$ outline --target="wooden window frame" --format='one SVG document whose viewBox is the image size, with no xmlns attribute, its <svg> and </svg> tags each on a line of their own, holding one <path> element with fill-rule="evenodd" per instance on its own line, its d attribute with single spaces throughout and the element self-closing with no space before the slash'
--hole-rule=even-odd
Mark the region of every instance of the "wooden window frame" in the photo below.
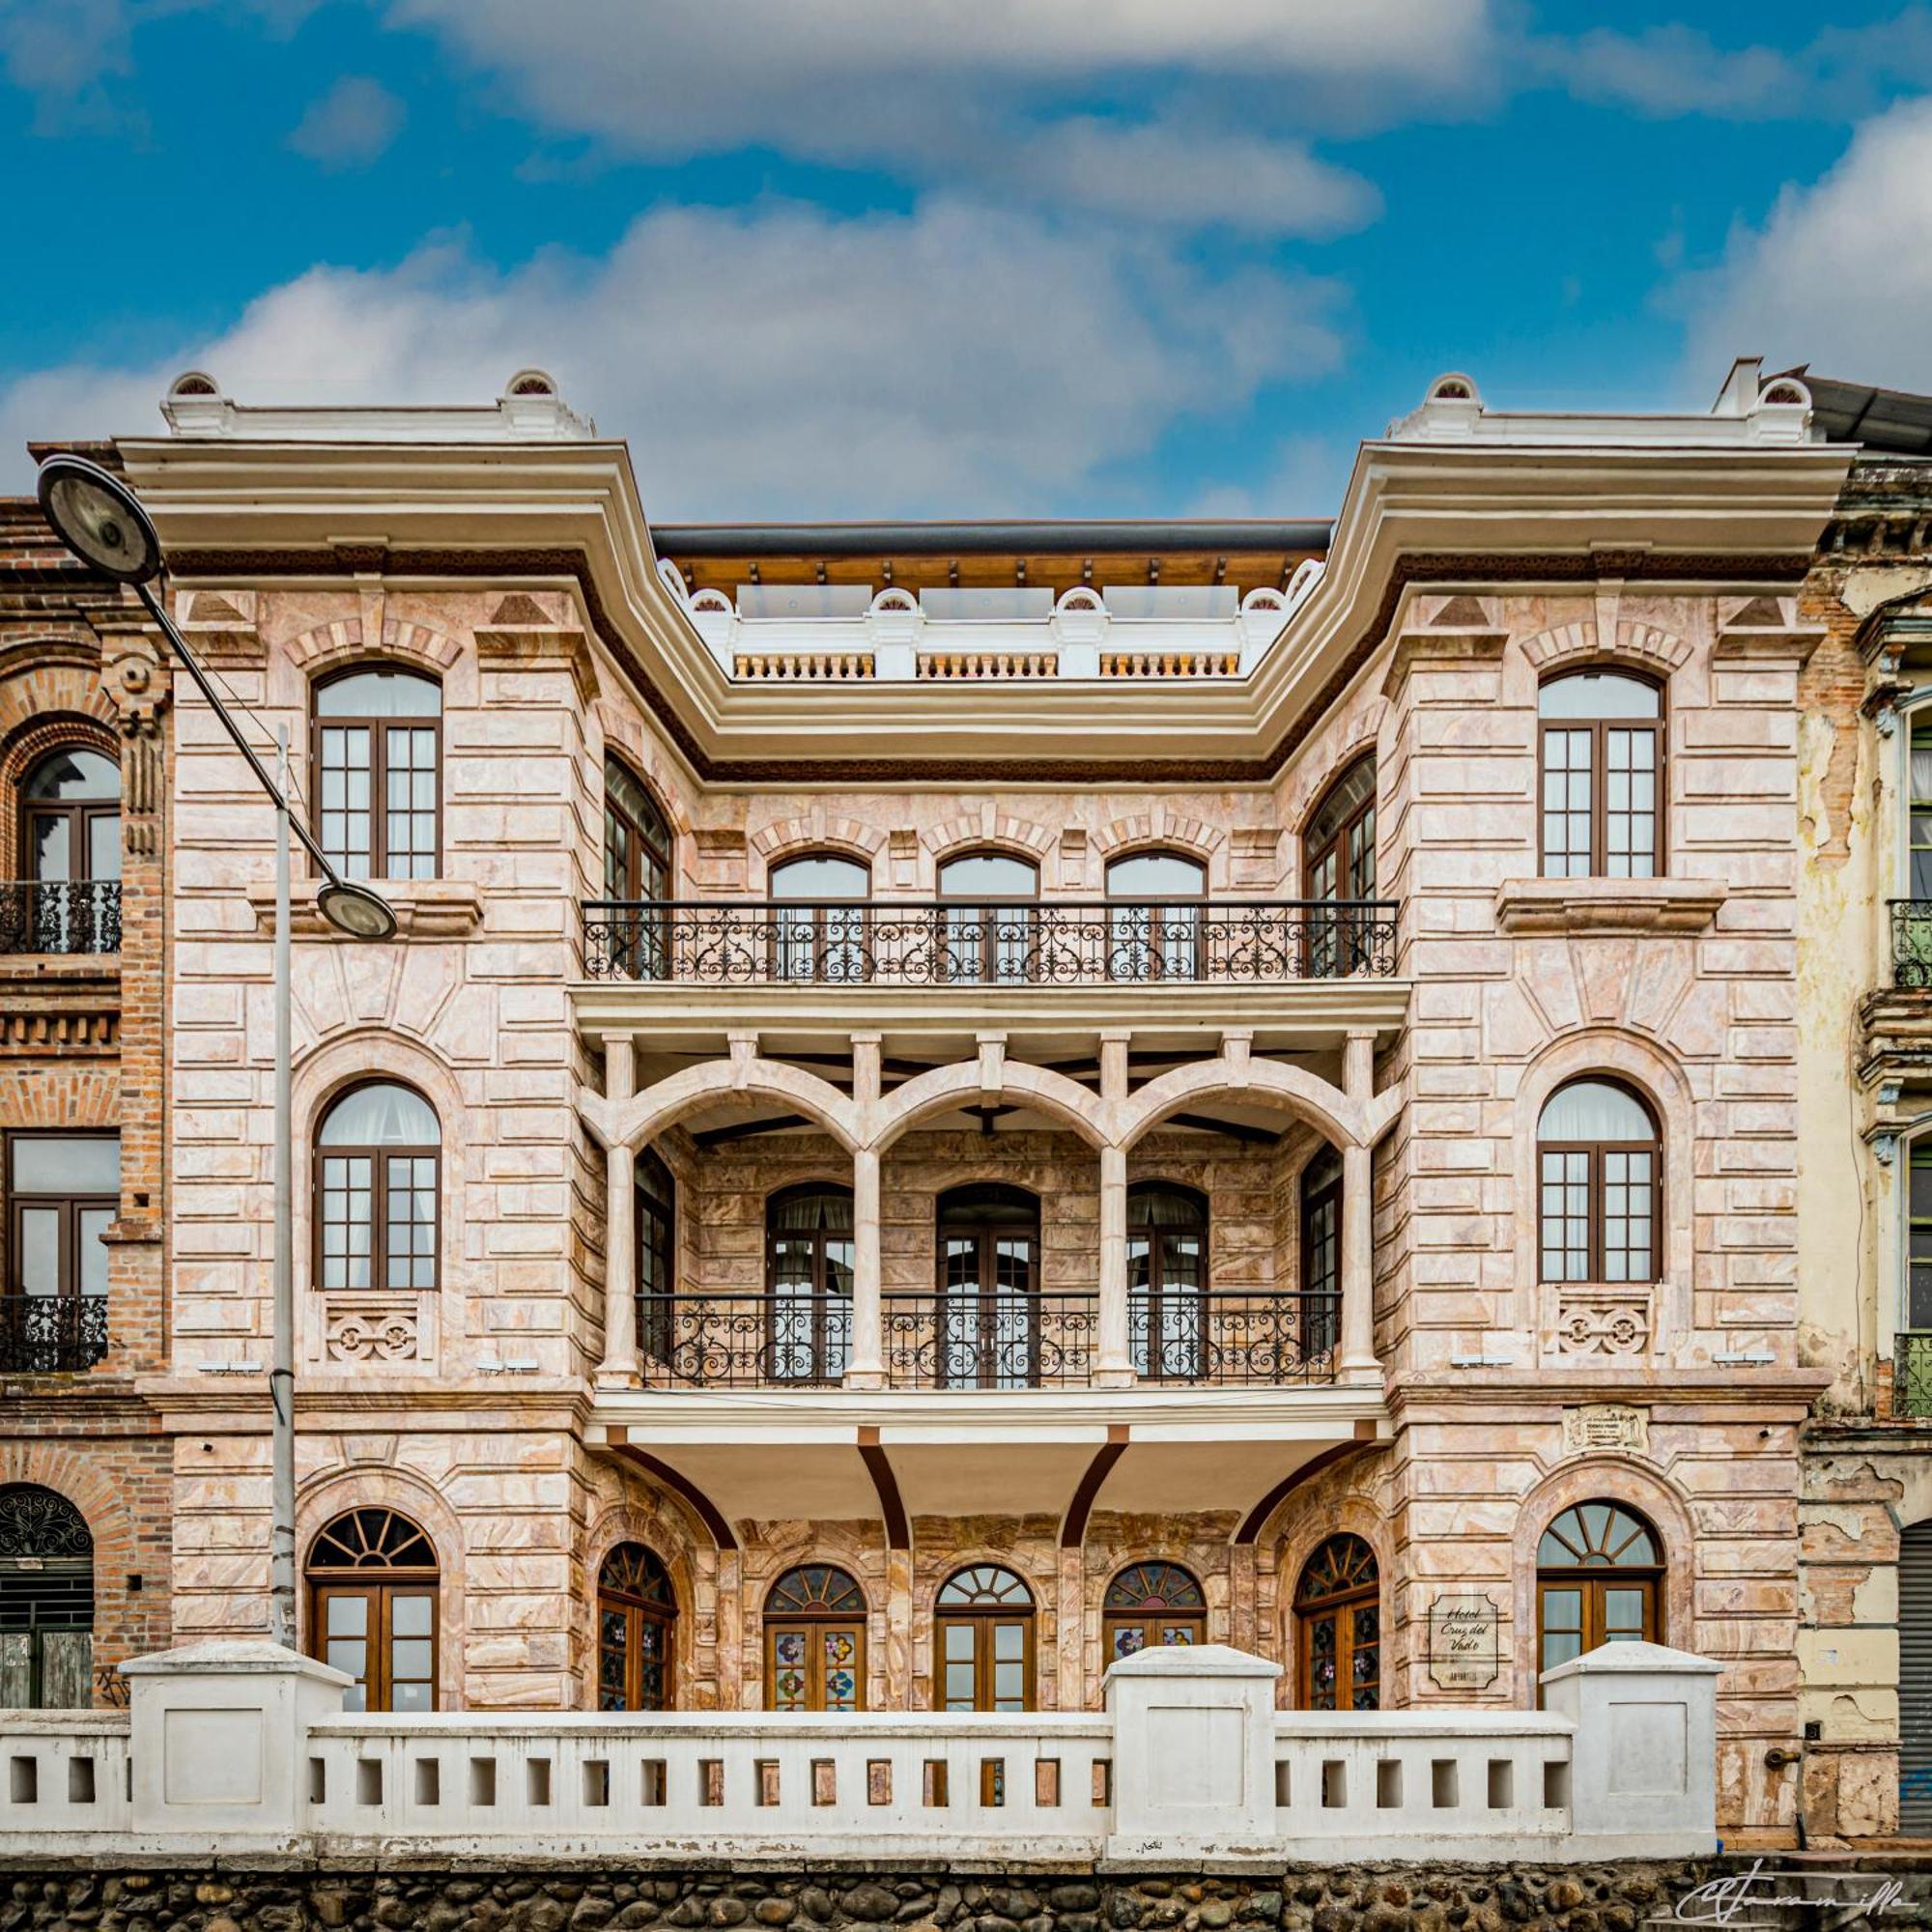
<svg viewBox="0 0 1932 1932">
<path fill-rule="evenodd" d="M 1377 754 L 1371 750 L 1350 760 L 1323 788 L 1303 822 L 1302 897 L 1311 901 L 1374 899 L 1376 882 L 1371 878 L 1368 892 L 1339 890 L 1345 883 L 1352 888 L 1361 883 L 1359 867 L 1350 865 L 1348 847 L 1350 833 L 1376 819 L 1378 803 L 1378 773 L 1366 794 L 1318 847 L 1308 847 L 1305 837 L 1335 796 L 1365 767 L 1374 768 Z M 1325 860 L 1335 860 L 1335 888 L 1332 892 L 1319 893 L 1315 881 Z M 1371 872 L 1378 870 L 1376 833 L 1371 831 L 1362 849 Z"/>
<path fill-rule="evenodd" d="M 1595 1496 L 1566 1507 L 1550 1518 L 1539 1535 L 1539 1557 L 1536 1573 L 1536 1669 L 1539 1708 L 1544 1700 L 1541 1686 L 1548 1628 L 1546 1602 L 1549 1590 L 1575 1590 L 1580 1592 L 1581 1651 L 1584 1655 L 1603 1644 L 1607 1624 L 1605 1595 L 1611 1589 L 1639 1589 L 1642 1593 L 1642 1641 L 1660 1641 L 1663 1611 L 1662 1593 L 1667 1571 L 1663 1541 L 1654 1522 L 1635 1508 L 1609 1496 Z M 1608 1563 L 1545 1564 L 1540 1558 L 1540 1540 L 1569 1514 L 1595 1506 L 1605 1506 L 1638 1525 L 1648 1537 L 1657 1561 L 1620 1565 Z"/>
<path fill-rule="evenodd" d="M 854 1636 L 855 1712 L 868 1708 L 868 1661 L 867 1629 L 869 1606 L 856 1578 L 837 1564 L 808 1563 L 794 1566 L 774 1581 L 763 1615 L 764 1700 L 765 1709 L 778 1712 L 776 1641 L 781 1631 L 805 1629 L 817 1640 L 826 1633 L 844 1632 Z M 780 1584 L 800 1569 L 823 1568 L 844 1577 L 860 1601 L 857 1611 L 811 1608 L 801 1610 L 773 1610 L 769 1600 Z M 810 1641 L 806 1653 L 807 1692 L 803 1710 L 806 1714 L 825 1712 L 823 1640 Z M 787 1708 L 784 1716 L 800 1714 Z"/>
<path fill-rule="evenodd" d="M 1336 1632 L 1336 1703 L 1331 1707 L 1339 1713 L 1380 1708 L 1384 1637 L 1378 1559 L 1364 1538 L 1350 1537 L 1367 1548 L 1374 1574 L 1372 1581 L 1315 1597 L 1302 1597 L 1299 1586 L 1319 1555 L 1335 1538 L 1326 1538 L 1304 1561 L 1293 1605 L 1295 1649 L 1295 1696 L 1298 1710 L 1315 1710 L 1313 1628 L 1324 1619 L 1334 1617 Z M 1357 1706 L 1354 1702 L 1353 1663 L 1357 1647 L 1353 1612 L 1371 1605 L 1378 1611 L 1378 1674 L 1372 1685 L 1376 1700 L 1372 1706 Z"/>
<path fill-rule="evenodd" d="M 669 1711 L 676 1709 L 676 1641 L 679 1611 L 674 1593 L 669 1607 L 614 1586 L 606 1580 L 613 1558 L 622 1544 L 606 1552 L 599 1568 L 596 1591 L 593 1681 L 594 1709 L 630 1712 Z M 602 1662 L 604 1650 L 604 1621 L 607 1614 L 621 1614 L 625 1623 L 625 1665 L 624 1703 L 611 1707 L 603 1703 Z M 646 1623 L 662 1631 L 662 1701 L 654 1705 L 641 1702 L 642 1650 L 639 1638 L 639 1628 Z M 656 1560 L 669 1589 L 668 1569 L 647 1546 L 640 1546 Z"/>
<path fill-rule="evenodd" d="M 875 878 L 870 861 L 841 850 L 817 848 L 788 854 L 767 869 L 766 885 L 769 924 L 767 978 L 776 984 L 859 984 L 871 978 L 870 940 L 873 922 Z M 865 871 L 867 888 L 863 897 L 840 900 L 788 899 L 778 896 L 777 880 L 790 867 L 818 860 L 834 860 Z M 859 973 L 828 972 L 828 960 L 850 949 L 857 949 Z M 789 970 L 809 935 L 810 972 L 803 973 Z M 828 919 L 844 918 L 850 923 L 834 927 L 835 937 L 827 940 Z M 810 913 L 810 921 L 792 923 L 786 913 Z"/>
<path fill-rule="evenodd" d="M 427 1099 L 406 1082 L 372 1079 L 343 1090 L 332 1097 L 318 1118 L 312 1155 L 311 1234 L 311 1283 L 316 1290 L 335 1293 L 439 1293 L 442 1285 L 441 1246 L 444 1236 L 441 1145 L 325 1144 L 321 1136 L 330 1115 L 364 1086 L 396 1085 L 415 1095 L 435 1114 Z M 367 1158 L 371 1164 L 371 1281 L 363 1287 L 327 1281 L 324 1244 L 326 1223 L 326 1165 L 328 1160 Z M 387 1161 L 393 1158 L 431 1160 L 436 1217 L 431 1247 L 431 1282 L 393 1288 L 388 1283 L 388 1206 L 390 1187 Z"/>
<path fill-rule="evenodd" d="M 997 1276 L 997 1243 L 1002 1240 L 1025 1240 L 1030 1286 L 1024 1293 L 1028 1317 L 1027 1354 L 1029 1387 L 1040 1380 L 1042 1220 L 1038 1197 L 1016 1185 L 1011 1192 L 1026 1195 L 1034 1202 L 1034 1218 L 1029 1232 L 1016 1223 L 1004 1229 L 991 1221 L 966 1221 L 952 1230 L 944 1225 L 943 1205 L 952 1188 L 936 1197 L 934 1207 L 935 1285 L 939 1338 L 938 1377 L 942 1387 L 1001 1388 L 1011 1384 L 998 1375 L 999 1345 L 984 1338 L 998 1335 L 998 1313 L 1002 1305 L 1021 1299 L 1017 1293 L 1000 1291 Z M 970 1303 L 977 1308 L 977 1372 L 972 1381 L 952 1378 L 948 1370 L 947 1310 L 954 1303 Z M 954 1289 L 948 1281 L 948 1242 L 970 1237 L 977 1240 L 977 1294 Z"/>
<path fill-rule="evenodd" d="M 20 1140 L 103 1141 L 119 1143 L 119 1130 L 77 1130 L 19 1128 L 0 1132 L 0 1192 L 5 1198 L 6 1262 L 3 1292 L 9 1296 L 26 1297 L 28 1293 L 20 1271 L 25 1240 L 20 1220 L 27 1209 L 54 1208 L 61 1216 L 55 1294 L 33 1299 L 62 1299 L 81 1297 L 80 1231 L 82 1213 L 89 1211 L 120 1212 L 120 1196 L 94 1193 L 34 1192 L 17 1189 L 14 1179 L 14 1143 Z M 106 1300 L 106 1293 L 92 1299 Z"/>
<path fill-rule="evenodd" d="M 1209 1352 L 1210 1340 L 1207 1317 L 1210 1293 L 1211 1204 L 1207 1191 L 1186 1184 L 1155 1178 L 1128 1186 L 1125 1237 L 1128 1244 L 1129 1304 L 1135 1297 L 1132 1246 L 1137 1238 L 1147 1242 L 1147 1286 L 1139 1293 L 1147 1308 L 1147 1322 L 1142 1347 L 1146 1366 L 1136 1365 L 1143 1378 L 1188 1380 L 1198 1375 Z M 1155 1228 L 1148 1220 L 1135 1220 L 1136 1200 L 1161 1189 L 1189 1197 L 1200 1205 L 1201 1223 L 1198 1229 Z M 1170 1303 L 1192 1304 L 1194 1318 L 1186 1344 L 1190 1367 L 1183 1374 L 1165 1376 L 1166 1350 L 1173 1346 L 1159 1318 Z M 1191 1283 L 1167 1284 L 1165 1240 L 1179 1234 L 1195 1236 L 1200 1244 L 1198 1279 Z"/>
<path fill-rule="evenodd" d="M 343 668 L 317 681 L 310 691 L 310 769 L 313 776 L 312 814 L 317 837 L 328 850 L 323 832 L 324 730 L 339 728 L 362 728 L 368 731 L 370 810 L 368 873 L 354 872 L 355 861 L 332 849 L 327 854 L 346 877 L 391 883 L 409 883 L 422 878 L 440 879 L 443 875 L 445 761 L 443 756 L 442 711 L 431 716 L 366 716 L 350 713 L 325 718 L 320 708 L 321 694 L 332 684 L 371 672 L 389 671 L 421 679 L 442 689 L 441 680 L 416 666 L 379 659 Z M 433 733 L 435 767 L 434 827 L 430 872 L 392 880 L 389 870 L 387 788 L 389 729 L 427 729 Z"/>
<path fill-rule="evenodd" d="M 1133 984 L 1168 981 L 1195 982 L 1207 977 L 1207 923 L 1204 917 L 1190 917 L 1184 927 L 1178 927 L 1176 937 L 1184 937 L 1191 956 L 1191 970 L 1179 974 L 1169 970 L 1167 960 L 1168 932 L 1164 922 L 1170 909 L 1183 907 L 1204 909 L 1210 903 L 1208 864 L 1198 856 L 1171 845 L 1154 844 L 1107 855 L 1103 869 L 1103 891 L 1109 908 L 1107 923 L 1107 977 L 1111 980 Z M 1197 894 L 1163 894 L 1152 899 L 1142 894 L 1117 891 L 1112 881 L 1115 867 L 1144 858 L 1170 858 L 1185 863 L 1200 871 L 1201 885 Z M 1138 975 L 1118 973 L 1115 961 L 1122 943 L 1115 937 L 1113 907 L 1148 906 L 1149 927 L 1146 943 L 1148 970 Z"/>
<path fill-rule="evenodd" d="M 833 1297 L 828 1289 L 827 1244 L 839 1241 L 853 1247 L 856 1263 L 856 1206 L 854 1231 L 843 1234 L 822 1228 L 808 1230 L 777 1230 L 772 1225 L 772 1208 L 781 1197 L 832 1192 L 851 1201 L 854 1191 L 844 1183 L 808 1182 L 776 1190 L 766 1198 L 764 1284 L 767 1337 L 764 1350 L 766 1377 L 779 1386 L 792 1385 L 829 1376 L 832 1357 L 829 1313 L 835 1301 L 845 1301 L 847 1309 L 843 1346 L 848 1361 L 851 1343 L 851 1295 Z M 781 1243 L 810 1242 L 811 1377 L 804 1378 L 778 1374 L 780 1349 L 797 1349 L 798 1343 L 779 1344 L 774 1332 L 779 1303 L 777 1246 Z"/>
<path fill-rule="evenodd" d="M 1654 1286 L 1662 1276 L 1663 1213 L 1663 1148 L 1661 1129 L 1648 1141 L 1536 1141 L 1537 1223 L 1537 1271 L 1539 1280 L 1615 1289 Z M 1618 1154 L 1647 1154 L 1651 1163 L 1650 1266 L 1645 1276 L 1611 1280 L 1605 1272 L 1605 1156 Z M 1543 1190 L 1548 1185 L 1545 1171 L 1546 1156 L 1584 1155 L 1586 1166 L 1587 1267 L 1583 1277 L 1552 1277 L 1545 1271 L 1545 1259 L 1550 1250 L 1545 1235 L 1547 1221 Z M 1629 1084 L 1601 1074 L 1587 1073 L 1577 1077 L 1610 1085 L 1629 1094 L 1657 1127 L 1655 1111 Z M 1546 1108 L 1562 1090 L 1559 1086 L 1543 1103 Z M 1567 1179 L 1555 1183 L 1567 1189 Z M 1559 1251 L 1569 1254 L 1566 1242 Z"/>
<path fill-rule="evenodd" d="M 1102 1669 L 1117 1660 L 1115 1634 L 1124 1629 L 1140 1629 L 1143 1638 L 1141 1650 L 1168 1648 L 1159 1641 L 1161 1627 L 1189 1626 L 1196 1645 L 1207 1643 L 1206 1598 L 1199 1577 L 1186 1567 L 1162 1558 L 1145 1558 L 1123 1565 L 1109 1581 L 1102 1602 Z M 1201 1599 L 1199 1605 L 1183 1605 L 1171 1609 L 1150 1610 L 1137 1605 L 1116 1605 L 1112 1600 L 1123 1577 L 1132 1571 L 1155 1565 L 1185 1577 Z"/>
<path fill-rule="evenodd" d="M 940 918 L 939 977 L 945 984 L 1026 984 L 1037 978 L 1036 952 L 1038 930 L 1037 912 L 1040 897 L 1040 869 L 1037 860 L 995 847 L 977 847 L 948 854 L 935 868 L 936 894 L 945 908 Z M 1034 887 L 1030 895 L 988 898 L 977 894 L 949 892 L 943 881 L 947 868 L 962 861 L 996 857 L 1030 868 Z M 952 907 L 957 903 L 979 907 L 977 945 L 980 969 L 977 973 L 953 972 L 954 944 Z M 1016 975 L 1002 972 L 999 965 L 1011 939 L 1003 939 L 1000 929 L 1001 914 L 1017 909 L 1026 910 L 1023 972 Z"/>
<path fill-rule="evenodd" d="M 607 753 L 605 762 L 603 854 L 605 899 L 628 903 L 646 903 L 671 900 L 675 897 L 674 837 L 669 814 L 664 810 L 654 790 L 626 760 Z M 639 788 L 656 812 L 664 833 L 662 842 L 652 837 L 631 812 L 614 800 L 608 775 L 614 764 Z M 628 847 L 620 863 L 622 891 L 612 890 L 613 858 L 610 823 L 614 819 L 630 833 Z M 655 861 L 665 882 L 662 892 L 646 895 L 639 889 L 644 882 L 644 856 Z"/>
<path fill-rule="evenodd" d="M 379 1562 L 356 1565 L 314 1561 L 314 1548 L 346 1518 L 358 1513 L 352 1509 L 331 1518 L 311 1541 L 310 1559 L 303 1572 L 308 1616 L 309 1655 L 326 1662 L 327 1645 L 327 1604 L 335 1598 L 362 1595 L 369 1600 L 364 1678 L 365 1712 L 372 1715 L 390 1711 L 393 1687 L 392 1659 L 394 1599 L 398 1595 L 427 1595 L 430 1606 L 429 1710 L 440 1709 L 440 1677 L 442 1664 L 440 1565 L 390 1565 Z M 434 1545 L 414 1520 L 385 1505 L 370 1505 L 405 1524 L 434 1552 Z"/>
<path fill-rule="evenodd" d="M 1615 875 L 1638 880 L 1667 877 L 1668 827 L 1668 691 L 1665 682 L 1625 666 L 1612 663 L 1564 668 L 1538 682 L 1539 707 L 1544 689 L 1574 676 L 1615 675 L 1656 690 L 1658 701 L 1657 715 L 1647 718 L 1552 719 L 1538 718 L 1536 793 L 1538 869 L 1542 878 L 1608 877 L 1607 733 L 1614 730 L 1650 730 L 1653 745 L 1654 826 L 1650 873 Z M 1552 732 L 1587 732 L 1590 736 L 1590 868 L 1585 874 L 1551 872 L 1547 810 L 1548 737 Z"/>
<path fill-rule="evenodd" d="M 35 883 L 120 883 L 119 868 L 110 880 L 97 881 L 93 870 L 91 829 L 97 819 L 111 817 L 119 827 L 123 817 L 123 799 L 72 800 L 36 799 L 29 795 L 33 781 L 48 762 L 75 752 L 87 752 L 121 770 L 119 757 L 96 744 L 79 739 L 53 747 L 37 757 L 25 775 L 19 790 L 19 840 L 20 877 Z M 39 870 L 36 827 L 40 821 L 65 818 L 70 828 L 71 872 L 66 881 L 43 880 Z"/>
<path fill-rule="evenodd" d="M 998 1627 L 1018 1625 L 1023 1631 L 1023 1686 L 1021 1711 L 1036 1710 L 1037 1609 L 1031 1605 L 1023 1611 L 1009 1606 L 950 1607 L 934 1616 L 933 1710 L 955 1711 L 965 1708 L 947 1702 L 944 1687 L 948 1662 L 945 1645 L 947 1629 L 956 1627 L 972 1631 L 974 1639 L 974 1712 L 993 1713 L 1000 1709 L 995 1697 L 994 1633 Z"/>
</svg>

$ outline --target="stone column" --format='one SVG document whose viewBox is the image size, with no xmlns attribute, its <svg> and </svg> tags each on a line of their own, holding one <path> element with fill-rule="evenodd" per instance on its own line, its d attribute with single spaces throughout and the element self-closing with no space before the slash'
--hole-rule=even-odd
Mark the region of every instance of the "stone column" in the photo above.
<svg viewBox="0 0 1932 1932">
<path fill-rule="evenodd" d="M 1382 1370 L 1375 1351 L 1372 1192 L 1372 1151 L 1365 1146 L 1344 1147 L 1341 1248 L 1342 1295 L 1339 1379 L 1348 1382 L 1379 1383 Z M 1350 1099 L 1364 1109 L 1373 1096 L 1373 1033 L 1350 1032 L 1345 1048 L 1345 1086 Z"/>
<path fill-rule="evenodd" d="M 868 1145 L 853 1153 L 854 1225 L 853 1293 L 851 1345 L 844 1385 L 855 1389 L 876 1389 L 886 1386 L 883 1347 L 880 1233 L 880 1153 Z M 864 1108 L 878 1098 L 881 1085 L 881 1036 L 875 1034 L 852 1036 L 854 1099 Z"/>
<path fill-rule="evenodd" d="M 637 1343 L 635 1197 L 636 1152 L 628 1146 L 613 1145 L 607 1149 L 607 1202 L 605 1350 L 596 1378 L 598 1387 L 631 1387 L 639 1384 L 639 1371 Z M 606 1095 L 612 1103 L 630 1099 L 634 1095 L 636 1075 L 635 1044 L 629 1037 L 606 1037 Z"/>
<path fill-rule="evenodd" d="M 1130 1352 L 1126 1225 L 1126 1149 L 1110 1142 L 1101 1148 L 1097 1298 L 1097 1352 L 1093 1380 L 1096 1387 L 1131 1386 L 1136 1378 Z M 1102 1103 L 1118 1103 L 1127 1093 L 1129 1033 L 1110 1030 L 1100 1036 L 1100 1083 Z M 1111 1121 L 1118 1104 L 1107 1104 L 1102 1111 Z"/>
</svg>

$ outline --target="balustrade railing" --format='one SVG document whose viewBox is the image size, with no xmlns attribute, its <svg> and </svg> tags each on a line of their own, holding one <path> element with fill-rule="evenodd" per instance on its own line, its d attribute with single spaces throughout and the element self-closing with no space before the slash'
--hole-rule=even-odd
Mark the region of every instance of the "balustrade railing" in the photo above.
<svg viewBox="0 0 1932 1932">
<path fill-rule="evenodd" d="M 1340 1294 L 1236 1291 L 1196 1293 L 1170 1290 L 1158 1294 L 1135 1293 L 1129 1300 L 1129 1353 L 1142 1378 L 1166 1382 L 1262 1385 L 1331 1379 L 1334 1371 L 1341 1304 Z"/>
<path fill-rule="evenodd" d="M 1893 1336 L 1892 1411 L 1895 1415 L 1918 1419 L 1932 1418 L 1932 1331 L 1898 1331 Z"/>
<path fill-rule="evenodd" d="M 737 1387 L 837 1385 L 850 1362 L 851 1303 L 848 1297 L 769 1293 L 749 1294 L 644 1294 L 638 1297 L 639 1347 L 648 1378 L 696 1386 Z"/>
<path fill-rule="evenodd" d="M 1398 906 L 1392 901 L 1112 901 L 835 903 L 720 901 L 599 901 L 583 908 L 587 977 L 723 985 L 770 983 L 952 985 L 980 987 L 1124 983 L 1263 983 L 1395 974 Z"/>
<path fill-rule="evenodd" d="M 972 1290 L 956 1293 L 894 1293 L 881 1297 L 886 1377 L 890 1385 L 952 1389 L 1017 1389 L 1086 1384 L 1098 1359 L 1099 1299 L 1094 1293 L 991 1293 Z"/>
<path fill-rule="evenodd" d="M 1893 984 L 1898 988 L 1919 990 L 1932 986 L 1932 900 L 1896 899 L 1889 901 Z"/>
<path fill-rule="evenodd" d="M 86 1371 L 106 1356 L 108 1341 L 107 1301 L 99 1295 L 42 1295 L 11 1293 L 0 1295 L 0 1374 L 45 1374 Z"/>
<path fill-rule="evenodd" d="M 119 952 L 122 939 L 122 901 L 120 881 L 0 881 L 0 954 L 103 954 Z"/>
</svg>

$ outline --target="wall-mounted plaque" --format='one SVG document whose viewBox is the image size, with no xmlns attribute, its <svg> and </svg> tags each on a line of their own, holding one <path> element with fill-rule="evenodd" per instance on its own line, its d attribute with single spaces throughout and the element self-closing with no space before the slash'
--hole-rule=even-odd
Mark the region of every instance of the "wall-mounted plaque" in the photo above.
<svg viewBox="0 0 1932 1932">
<path fill-rule="evenodd" d="M 1429 1671 L 1434 1684 L 1443 1690 L 1487 1690 L 1499 1675 L 1499 1610 L 1487 1595 L 1444 1595 L 1435 1598 L 1429 1608 Z"/>
<path fill-rule="evenodd" d="M 1606 1404 L 1565 1408 L 1563 1415 L 1564 1450 L 1568 1455 L 1618 1449 L 1647 1455 L 1649 1410 L 1624 1405 Z"/>
</svg>

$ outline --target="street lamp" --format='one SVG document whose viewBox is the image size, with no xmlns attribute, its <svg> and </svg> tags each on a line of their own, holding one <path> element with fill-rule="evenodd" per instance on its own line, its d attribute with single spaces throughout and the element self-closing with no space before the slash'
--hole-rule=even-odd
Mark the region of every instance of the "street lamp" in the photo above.
<svg viewBox="0 0 1932 1932">
<path fill-rule="evenodd" d="M 98 573 L 131 587 L 276 807 L 277 861 L 274 952 L 274 1244 L 270 1386 L 272 1417 L 270 1633 L 276 1643 L 296 1648 L 293 1293 L 290 836 L 292 828 L 326 879 L 315 903 L 323 918 L 345 937 L 384 941 L 395 934 L 398 921 L 388 903 L 366 886 L 343 879 L 311 832 L 289 809 L 286 732 L 280 733 L 280 780 L 271 778 L 153 590 L 163 567 L 159 538 L 143 505 L 123 478 L 77 455 L 56 452 L 42 462 L 37 485 L 41 508 L 56 535 L 80 561 Z"/>
</svg>

